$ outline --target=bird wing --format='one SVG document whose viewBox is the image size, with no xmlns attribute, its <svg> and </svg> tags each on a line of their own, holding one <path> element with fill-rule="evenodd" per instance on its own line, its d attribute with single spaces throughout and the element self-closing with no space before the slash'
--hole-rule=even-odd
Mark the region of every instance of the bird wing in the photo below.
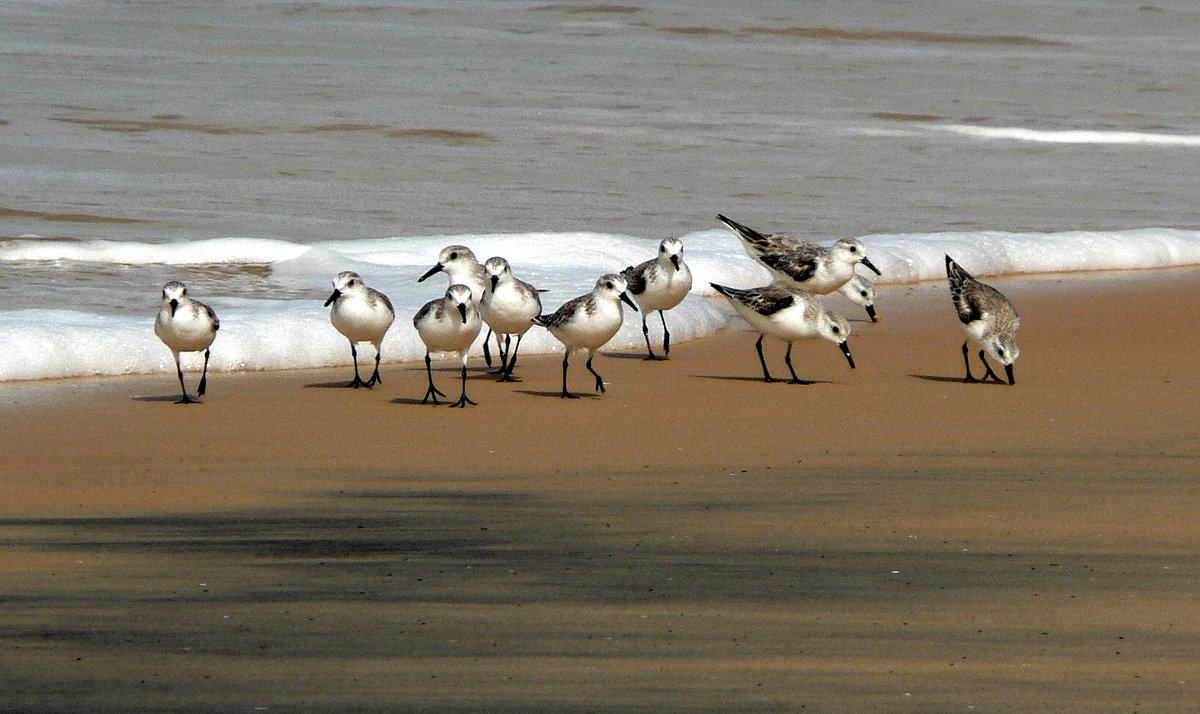
<svg viewBox="0 0 1200 714">
<path fill-rule="evenodd" d="M 737 289 L 715 284 L 711 284 L 716 290 L 732 300 L 736 300 L 750 309 L 766 317 L 794 305 L 797 295 L 785 288 L 773 284 L 765 287 L 749 289 Z"/>
<path fill-rule="evenodd" d="M 789 253 L 760 255 L 758 259 L 762 264 L 787 276 L 797 282 L 803 282 L 812 278 L 818 267 L 819 256 L 815 250 L 806 248 Z"/>
<path fill-rule="evenodd" d="M 652 259 L 635 266 L 628 266 L 622 273 L 628 284 L 628 290 L 635 295 L 639 295 L 645 291 L 647 283 L 646 275 L 650 267 L 655 264 Z"/>
</svg>

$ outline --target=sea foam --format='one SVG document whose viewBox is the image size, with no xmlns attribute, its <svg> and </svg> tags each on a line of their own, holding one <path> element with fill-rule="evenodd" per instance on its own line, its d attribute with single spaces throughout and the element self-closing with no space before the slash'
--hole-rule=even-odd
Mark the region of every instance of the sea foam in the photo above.
<svg viewBox="0 0 1200 714">
<path fill-rule="evenodd" d="M 44 308 L 0 310 L 0 381 L 174 371 L 171 356 L 152 331 L 161 285 L 148 283 L 148 272 L 208 276 L 192 288 L 192 296 L 213 306 L 223 323 L 212 349 L 212 370 L 268 370 L 349 364 L 347 341 L 331 327 L 323 302 L 336 272 L 353 269 L 393 300 L 398 316 L 382 347 L 385 363 L 419 360 L 425 352 L 410 319 L 424 302 L 442 296 L 448 283 L 442 274 L 417 283 L 444 246 L 458 243 L 472 248 L 481 261 L 496 254 L 508 258 L 518 276 L 543 290 L 545 312 L 591 289 L 598 277 L 655 256 L 657 240 L 625 235 L 577 232 L 435 236 L 330 241 L 306 244 L 250 238 L 224 238 L 165 244 L 25 238 L 0 242 L 0 260 L 9 276 L 19 282 L 23 270 L 56 270 L 55 286 L 37 296 Z M 878 285 L 944 280 L 944 254 L 950 254 L 976 275 L 1159 268 L 1200 264 L 1200 231 L 1145 229 L 1114 232 L 1018 233 L 982 232 L 871 235 L 862 237 L 873 263 L 883 270 Z M 745 288 L 769 282 L 768 272 L 749 259 L 731 232 L 720 228 L 684 234 L 685 256 L 695 276 L 693 293 L 667 316 L 676 344 L 712 334 L 727 324 L 732 313 L 708 286 L 711 281 Z M 615 349 L 639 349 L 643 344 L 640 316 L 627 310 L 624 327 L 609 345 Z M 533 328 L 522 343 L 522 353 L 548 352 L 561 348 L 545 330 Z M 132 309 L 120 314 L 92 307 L 104 303 L 97 290 L 133 295 Z M 245 291 L 246 280 L 222 282 L 230 267 L 255 265 L 252 282 L 263 288 Z M 850 314 L 857 309 L 835 294 L 826 299 L 832 308 Z M 90 267 L 92 278 L 84 287 L 75 286 L 72 276 L 83 266 Z M 97 268 L 111 270 L 111 284 L 91 288 Z M 199 356 L 187 355 L 185 366 L 199 367 Z M 660 335 L 656 317 L 650 324 L 654 340 Z"/>
</svg>

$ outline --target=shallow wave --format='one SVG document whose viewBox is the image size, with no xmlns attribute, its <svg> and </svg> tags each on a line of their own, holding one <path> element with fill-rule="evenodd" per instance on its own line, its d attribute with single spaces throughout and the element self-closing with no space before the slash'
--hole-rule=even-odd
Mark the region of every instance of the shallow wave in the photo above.
<svg viewBox="0 0 1200 714">
<path fill-rule="evenodd" d="M 212 351 L 214 370 L 268 370 L 349 364 L 347 343 L 332 327 L 322 303 L 335 272 L 353 269 L 392 299 L 398 319 L 384 342 L 384 362 L 419 360 L 425 352 L 410 319 L 423 303 L 444 293 L 447 281 L 439 275 L 419 284 L 416 279 L 433 265 L 441 248 L 455 243 L 470 246 L 481 260 L 496 254 L 509 258 L 519 276 L 542 289 L 545 311 L 590 290 L 597 277 L 653 257 L 657 240 L 603 233 L 488 234 L 367 239 L 306 244 L 275 240 L 228 238 L 169 244 L 24 239 L 0 242 L 0 262 L 26 293 L 32 285 L 51 286 L 32 303 L 45 306 L 0 311 L 0 381 L 174 371 L 170 354 L 152 333 L 157 303 L 157 281 L 167 277 L 194 278 L 192 294 L 215 308 L 223 324 Z M 944 254 L 949 254 L 977 275 L 1154 268 L 1200 264 L 1200 231 L 1149 229 L 1109 232 L 1015 233 L 982 231 L 862 236 L 873 262 L 882 270 L 880 301 L 886 305 L 888 284 L 944 279 Z M 722 300 L 712 300 L 711 281 L 745 288 L 769 282 L 768 272 L 749 259 L 729 230 L 711 229 L 681 236 L 694 277 L 694 293 L 667 315 L 675 342 L 711 335 L 727 323 L 732 314 Z M 624 326 L 610 345 L 615 349 L 640 349 L 643 343 L 640 315 L 627 313 Z M 545 330 L 533 329 L 522 345 L 525 354 L 561 349 Z M 135 309 L 119 314 L 102 307 L 113 304 L 113 295 L 136 297 Z M 831 307 L 854 317 L 860 310 L 837 295 L 826 298 Z M 62 271 L 56 282 L 45 279 L 46 270 Z M 787 226 L 756 225 L 763 230 L 788 230 Z M 39 280 L 22 282 L 22 269 Z M 247 291 L 258 278 L 266 288 Z M 754 226 L 753 217 L 739 217 Z"/>
<path fill-rule="evenodd" d="M 1083 130 L 1048 130 L 1019 127 L 992 127 L 961 125 L 946 125 L 933 128 L 938 131 L 943 131 L 976 138 L 1062 144 L 1088 144 L 1139 145 L 1181 147 L 1200 147 L 1200 135 L 1186 135 L 1129 131 Z"/>
</svg>

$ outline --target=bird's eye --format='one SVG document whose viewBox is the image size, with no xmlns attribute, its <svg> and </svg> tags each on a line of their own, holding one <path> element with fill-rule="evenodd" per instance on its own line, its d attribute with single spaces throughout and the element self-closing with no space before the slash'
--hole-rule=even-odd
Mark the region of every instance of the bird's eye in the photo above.
<svg viewBox="0 0 1200 714">
<path fill-rule="evenodd" d="M 606 287 L 610 289 L 614 289 L 614 287 L 613 283 L 609 282 L 607 284 L 606 282 Z"/>
<path fill-rule="evenodd" d="M 449 257 L 451 260 L 455 260 L 459 257 L 458 256 L 457 252 L 452 252 Z"/>
<path fill-rule="evenodd" d="M 853 253 L 857 252 L 857 247 L 855 246 L 850 246 L 849 250 Z"/>
<path fill-rule="evenodd" d="M 868 295 L 867 291 L 863 290 L 865 291 L 861 291 L 860 294 L 862 297 L 866 298 Z"/>
<path fill-rule="evenodd" d="M 999 349 L 997 351 L 1000 358 L 1004 358 L 1005 354 L 1005 350 L 997 348 Z"/>
<path fill-rule="evenodd" d="M 835 326 L 831 329 L 834 334 L 840 334 L 840 328 L 839 328 Z"/>
</svg>

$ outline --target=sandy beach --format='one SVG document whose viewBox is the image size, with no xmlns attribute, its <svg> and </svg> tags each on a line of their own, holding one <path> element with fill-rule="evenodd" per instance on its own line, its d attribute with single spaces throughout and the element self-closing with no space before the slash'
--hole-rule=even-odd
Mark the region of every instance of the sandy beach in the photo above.
<svg viewBox="0 0 1200 714">
<path fill-rule="evenodd" d="M 676 345 L 668 362 L 646 363 L 638 352 L 597 356 L 609 393 L 594 398 L 581 358 L 572 365 L 571 385 L 584 399 L 559 399 L 559 355 L 522 357 L 515 386 L 474 371 L 468 389 L 480 406 L 463 410 L 422 406 L 423 364 L 384 365 L 384 385 L 370 391 L 341 389 L 350 369 L 212 375 L 203 405 L 177 406 L 174 375 L 0 384 L 0 429 L 6 449 L 0 472 L 0 594 L 0 711 L 176 712 L 865 712 L 1179 712 L 1199 702 L 1200 558 L 1195 523 L 1200 425 L 1194 402 L 1200 380 L 1191 308 L 1200 298 L 1200 269 L 1166 271 L 1011 277 L 989 281 L 1012 298 L 1024 318 L 1015 386 L 962 384 L 961 335 L 943 284 L 884 287 L 878 325 L 840 301 L 853 326 L 854 371 L 832 343 L 797 343 L 793 357 L 808 386 L 762 383 L 751 334 L 736 324 L 716 337 Z M 448 359 L 435 375 L 443 392 L 457 394 L 457 373 Z M 783 376 L 782 343 L 767 341 L 770 366 Z"/>
</svg>

